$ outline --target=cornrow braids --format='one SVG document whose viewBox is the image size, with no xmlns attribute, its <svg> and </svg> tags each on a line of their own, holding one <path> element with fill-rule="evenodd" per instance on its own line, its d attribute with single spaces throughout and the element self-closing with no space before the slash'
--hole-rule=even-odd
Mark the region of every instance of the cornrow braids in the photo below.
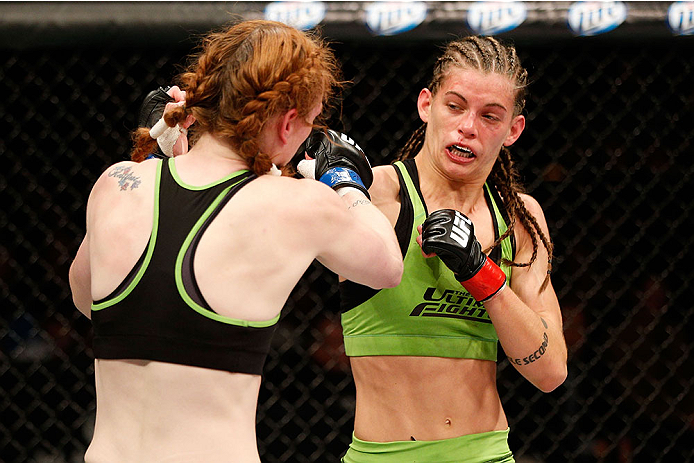
<svg viewBox="0 0 694 463">
<path fill-rule="evenodd" d="M 514 102 L 514 116 L 520 115 L 524 111 L 527 88 L 527 71 L 522 66 L 516 51 L 512 45 L 506 44 L 493 37 L 471 36 L 450 42 L 434 65 L 433 75 L 428 88 L 434 94 L 439 90 L 444 80 L 454 67 L 464 69 L 472 69 L 487 73 L 494 73 L 506 76 L 513 82 L 515 91 Z M 506 264 L 517 267 L 527 267 L 533 264 L 537 258 L 539 242 L 545 247 L 548 253 L 548 267 L 547 274 L 540 288 L 540 293 L 548 286 L 552 266 L 553 244 L 549 237 L 544 234 L 536 219 L 527 209 L 520 196 L 524 189 L 510 152 L 506 147 L 502 147 L 497 160 L 492 169 L 489 179 L 492 186 L 498 190 L 505 203 L 510 219 L 507 229 L 485 252 L 499 246 L 501 242 L 512 234 L 518 221 L 528 230 L 533 248 L 532 254 L 528 262 L 521 263 L 506 261 Z M 397 161 L 414 157 L 423 147 L 427 123 L 415 130 L 396 157 Z"/>
<path fill-rule="evenodd" d="M 423 123 L 418 129 L 416 129 L 410 137 L 405 145 L 398 153 L 395 160 L 402 160 L 411 158 L 415 156 L 422 148 L 424 141 L 426 128 L 427 124 Z"/>
<path fill-rule="evenodd" d="M 487 73 L 494 73 L 507 76 L 514 84 L 516 93 L 514 104 L 514 115 L 521 114 L 525 106 L 525 101 L 527 85 L 527 71 L 522 66 L 514 47 L 493 37 L 475 36 L 470 36 L 449 43 L 435 64 L 433 75 L 429 88 L 432 93 L 436 92 L 452 67 L 468 69 L 474 69 Z"/>
<path fill-rule="evenodd" d="M 520 221 L 530 235 L 533 251 L 529 261 L 525 263 L 520 263 L 505 261 L 506 264 L 517 267 L 528 267 L 536 260 L 538 248 L 538 236 L 548 253 L 548 265 L 547 274 L 540 288 L 540 293 L 548 285 L 552 268 L 553 246 L 550 237 L 545 235 L 534 216 L 528 211 L 519 194 L 525 192 L 520 182 L 520 177 L 511 156 L 510 151 L 505 147 L 503 147 L 490 175 L 490 183 L 497 189 L 504 200 L 510 221 L 507 229 L 485 252 L 499 246 L 504 239 L 512 234 L 515 228 L 516 220 Z"/>
</svg>

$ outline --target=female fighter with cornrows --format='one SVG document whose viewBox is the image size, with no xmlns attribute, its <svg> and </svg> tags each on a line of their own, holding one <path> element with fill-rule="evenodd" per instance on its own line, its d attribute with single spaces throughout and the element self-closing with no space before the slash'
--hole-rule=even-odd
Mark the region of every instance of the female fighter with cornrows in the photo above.
<svg viewBox="0 0 694 463">
<path fill-rule="evenodd" d="M 423 462 L 514 462 L 508 443 L 509 427 L 496 386 L 497 348 L 499 341 L 512 365 L 537 388 L 548 393 L 563 383 L 567 374 L 567 352 L 563 335 L 560 308 L 550 280 L 552 246 L 543 212 L 537 201 L 521 191 L 509 149 L 525 128 L 524 110 L 527 77 L 514 48 L 491 37 L 467 37 L 450 42 L 436 63 L 431 83 L 419 93 L 417 108 L 423 124 L 413 135 L 393 165 L 376 167 L 370 192 L 374 204 L 388 217 L 398 237 L 405 266 L 402 281 L 398 287 L 375 290 L 346 279 L 341 285 L 343 340 L 356 384 L 356 410 L 353 440 L 343 460 L 348 463 Z"/>
</svg>

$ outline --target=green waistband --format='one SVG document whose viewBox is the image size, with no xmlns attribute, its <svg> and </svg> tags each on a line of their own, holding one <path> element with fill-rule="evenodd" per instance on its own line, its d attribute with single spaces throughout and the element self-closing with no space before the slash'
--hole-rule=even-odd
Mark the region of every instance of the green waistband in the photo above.
<svg viewBox="0 0 694 463">
<path fill-rule="evenodd" d="M 381 355 L 402 355 L 448 357 L 453 358 L 467 358 L 484 360 L 497 361 L 497 339 L 484 339 L 462 336 L 455 337 L 424 335 L 384 335 L 344 335 L 344 342 L 346 354 L 351 357 Z"/>
<path fill-rule="evenodd" d="M 342 460 L 343 463 L 403 463 L 407 462 L 428 463 L 511 463 L 515 461 L 508 445 L 509 429 L 505 430 L 466 435 L 449 439 L 430 441 L 398 441 L 381 443 L 360 440 L 353 435 L 352 443 Z"/>
</svg>

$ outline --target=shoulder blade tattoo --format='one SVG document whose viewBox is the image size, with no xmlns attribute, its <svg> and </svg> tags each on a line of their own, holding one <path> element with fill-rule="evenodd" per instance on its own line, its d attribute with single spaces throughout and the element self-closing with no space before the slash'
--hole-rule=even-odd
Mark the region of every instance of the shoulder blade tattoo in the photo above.
<svg viewBox="0 0 694 463">
<path fill-rule="evenodd" d="M 133 174 L 131 167 L 121 166 L 116 166 L 108 173 L 108 177 L 114 177 L 118 179 L 118 184 L 120 187 L 120 191 L 125 191 L 134 189 L 139 187 L 141 183 L 140 177 Z"/>
</svg>

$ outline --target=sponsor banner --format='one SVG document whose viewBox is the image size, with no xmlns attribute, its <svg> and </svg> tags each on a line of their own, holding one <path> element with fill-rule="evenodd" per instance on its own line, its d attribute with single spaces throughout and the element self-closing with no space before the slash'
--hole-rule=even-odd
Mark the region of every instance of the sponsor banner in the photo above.
<svg viewBox="0 0 694 463">
<path fill-rule="evenodd" d="M 318 25 L 325 17 L 326 8 L 324 2 L 318 1 L 276 1 L 268 4 L 265 9 L 265 19 L 281 22 L 301 30 L 306 30 L 311 29 Z"/>
<path fill-rule="evenodd" d="M 524 2 L 520 1 L 491 2 L 489 1 L 477 1 L 472 4 L 467 14 L 467 21 L 471 30 L 480 35 L 494 35 L 509 31 L 516 28 L 524 22 L 527 17 L 527 8 Z"/>
<path fill-rule="evenodd" d="M 624 2 L 618 1 L 580 1 L 572 4 L 568 11 L 568 23 L 569 27 L 575 35 L 582 36 L 592 36 L 608 32 L 620 26 L 627 19 L 627 8 Z"/>
<path fill-rule="evenodd" d="M 144 42 L 151 46 L 188 45 L 194 43 L 189 31 L 203 31 L 244 19 L 267 19 L 279 21 L 302 30 L 317 28 L 325 39 L 346 42 L 379 40 L 388 36 L 387 40 L 428 41 L 440 43 L 468 34 L 495 35 L 501 34 L 513 40 L 552 43 L 557 40 L 573 40 L 582 36 L 603 36 L 609 40 L 644 42 L 659 38 L 676 39 L 682 44 L 694 38 L 694 0 L 640 1 L 370 1 L 282 1 L 178 2 L 175 9 L 157 9 L 157 14 L 152 14 L 154 2 L 128 2 L 128 7 L 123 9 L 122 2 L 102 2 L 99 8 L 85 10 L 79 2 L 0 2 L 0 17 L 4 23 L 0 30 L 0 43 L 4 48 L 17 49 L 50 46 L 79 46 L 85 43 L 95 46 L 102 46 L 117 42 L 124 46 L 138 46 Z"/>
<path fill-rule="evenodd" d="M 667 22 L 668 26 L 674 35 L 694 35 L 694 1 L 679 1 L 671 4 L 668 10 Z"/>
<path fill-rule="evenodd" d="M 365 10 L 366 20 L 366 25 L 373 35 L 382 36 L 390 36 L 400 34 L 412 30 L 422 23 L 427 16 L 427 6 L 425 2 L 415 1 L 409 2 L 374 2 L 367 5 Z"/>
</svg>

